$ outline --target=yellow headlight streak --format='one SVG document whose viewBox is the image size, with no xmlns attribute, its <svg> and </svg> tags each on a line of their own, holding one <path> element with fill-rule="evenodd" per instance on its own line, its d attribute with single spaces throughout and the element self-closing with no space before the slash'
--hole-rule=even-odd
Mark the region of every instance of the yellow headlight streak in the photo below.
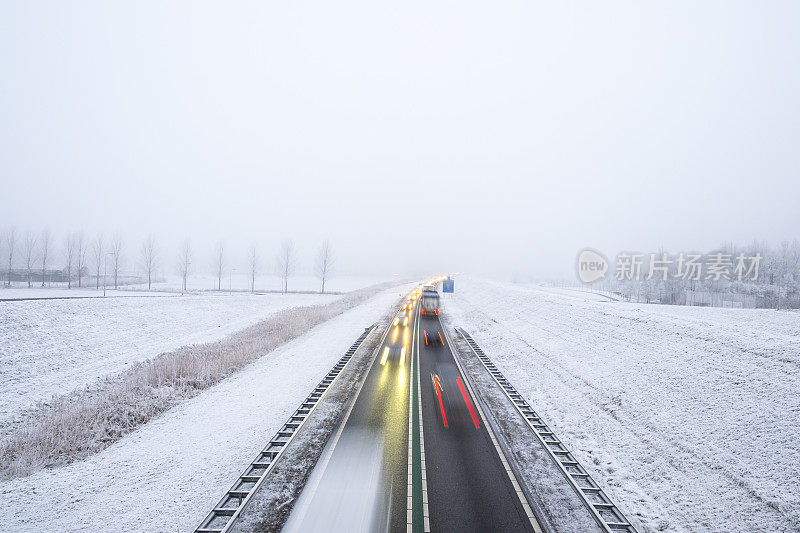
<svg viewBox="0 0 800 533">
<path fill-rule="evenodd" d="M 399 331 L 399 326 L 397 327 L 395 327 L 392 337 L 392 342 L 396 341 Z"/>
<path fill-rule="evenodd" d="M 381 365 L 385 365 L 386 362 L 389 354 L 390 348 L 387 346 L 386 346 L 383 353 L 380 363 Z"/>
<path fill-rule="evenodd" d="M 404 364 L 406 351 L 406 347 L 405 346 L 401 349 L 400 364 L 402 367 Z"/>
</svg>

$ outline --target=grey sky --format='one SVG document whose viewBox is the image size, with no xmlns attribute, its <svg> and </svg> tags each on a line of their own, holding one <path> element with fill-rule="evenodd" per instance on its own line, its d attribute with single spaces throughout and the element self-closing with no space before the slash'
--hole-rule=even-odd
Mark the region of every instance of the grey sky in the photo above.
<svg viewBox="0 0 800 533">
<path fill-rule="evenodd" d="M 577 249 L 589 245 L 613 254 L 622 249 L 708 250 L 724 241 L 779 240 L 798 237 L 800 186 L 800 19 L 799 4 L 790 2 L 548 3 L 528 2 L 182 2 L 1 2 L 0 11 L 0 227 L 123 231 L 133 241 L 152 231 L 161 237 L 166 254 L 177 255 L 177 241 L 189 235 L 201 250 L 224 236 L 240 256 L 255 238 L 268 256 L 283 238 L 293 237 L 308 264 L 320 240 L 329 236 L 338 252 L 340 270 L 359 272 L 466 271 L 569 276 Z"/>
</svg>

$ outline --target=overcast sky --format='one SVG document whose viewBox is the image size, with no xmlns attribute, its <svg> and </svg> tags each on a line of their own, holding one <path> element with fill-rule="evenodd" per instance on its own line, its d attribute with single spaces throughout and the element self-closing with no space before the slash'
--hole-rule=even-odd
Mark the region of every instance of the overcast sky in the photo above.
<svg viewBox="0 0 800 533">
<path fill-rule="evenodd" d="M 800 236 L 800 2 L 584 2 L 331 2 L 22 2 L 0 1 L 0 228 L 122 232 L 137 244 L 149 231 L 159 236 L 164 257 L 177 255 L 177 242 L 188 236 L 199 250 L 223 237 L 241 257 L 254 239 L 270 257 L 284 238 L 293 238 L 307 266 L 321 240 L 329 237 L 338 253 L 340 271 L 382 273 L 459 271 L 530 276 L 570 276 L 577 250 L 588 245 L 612 255 L 623 249 L 709 250 L 723 242 L 777 241 Z"/>
</svg>

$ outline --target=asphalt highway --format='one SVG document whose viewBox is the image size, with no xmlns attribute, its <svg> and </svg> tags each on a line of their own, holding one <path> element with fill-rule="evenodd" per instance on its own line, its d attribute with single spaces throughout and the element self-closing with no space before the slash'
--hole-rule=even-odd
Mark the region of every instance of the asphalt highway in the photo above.
<svg viewBox="0 0 800 533">
<path fill-rule="evenodd" d="M 289 518 L 283 531 L 534 531 L 534 519 L 509 473 L 443 334 L 438 316 L 419 313 L 419 297 L 412 293 L 411 299 L 405 299 L 382 343 L 356 397 L 328 442 Z"/>
</svg>

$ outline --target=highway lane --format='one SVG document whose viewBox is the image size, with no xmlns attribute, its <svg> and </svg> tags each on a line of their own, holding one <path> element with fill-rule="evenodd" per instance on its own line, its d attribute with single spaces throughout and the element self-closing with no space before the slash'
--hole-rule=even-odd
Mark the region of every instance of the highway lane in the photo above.
<svg viewBox="0 0 800 533">
<path fill-rule="evenodd" d="M 428 500 L 432 531 L 494 531 L 534 531 L 531 520 L 521 502 L 488 432 L 485 424 L 454 359 L 445 337 L 439 338 L 442 328 L 438 316 L 419 316 L 419 358 L 425 451 L 426 455 Z"/>
<path fill-rule="evenodd" d="M 397 323 L 389 329 L 366 376 L 360 391 L 344 422 L 333 435 L 311 475 L 283 531 L 405 531 L 407 518 L 408 419 L 411 351 L 415 311 L 403 310 L 396 317 Z"/>
</svg>

